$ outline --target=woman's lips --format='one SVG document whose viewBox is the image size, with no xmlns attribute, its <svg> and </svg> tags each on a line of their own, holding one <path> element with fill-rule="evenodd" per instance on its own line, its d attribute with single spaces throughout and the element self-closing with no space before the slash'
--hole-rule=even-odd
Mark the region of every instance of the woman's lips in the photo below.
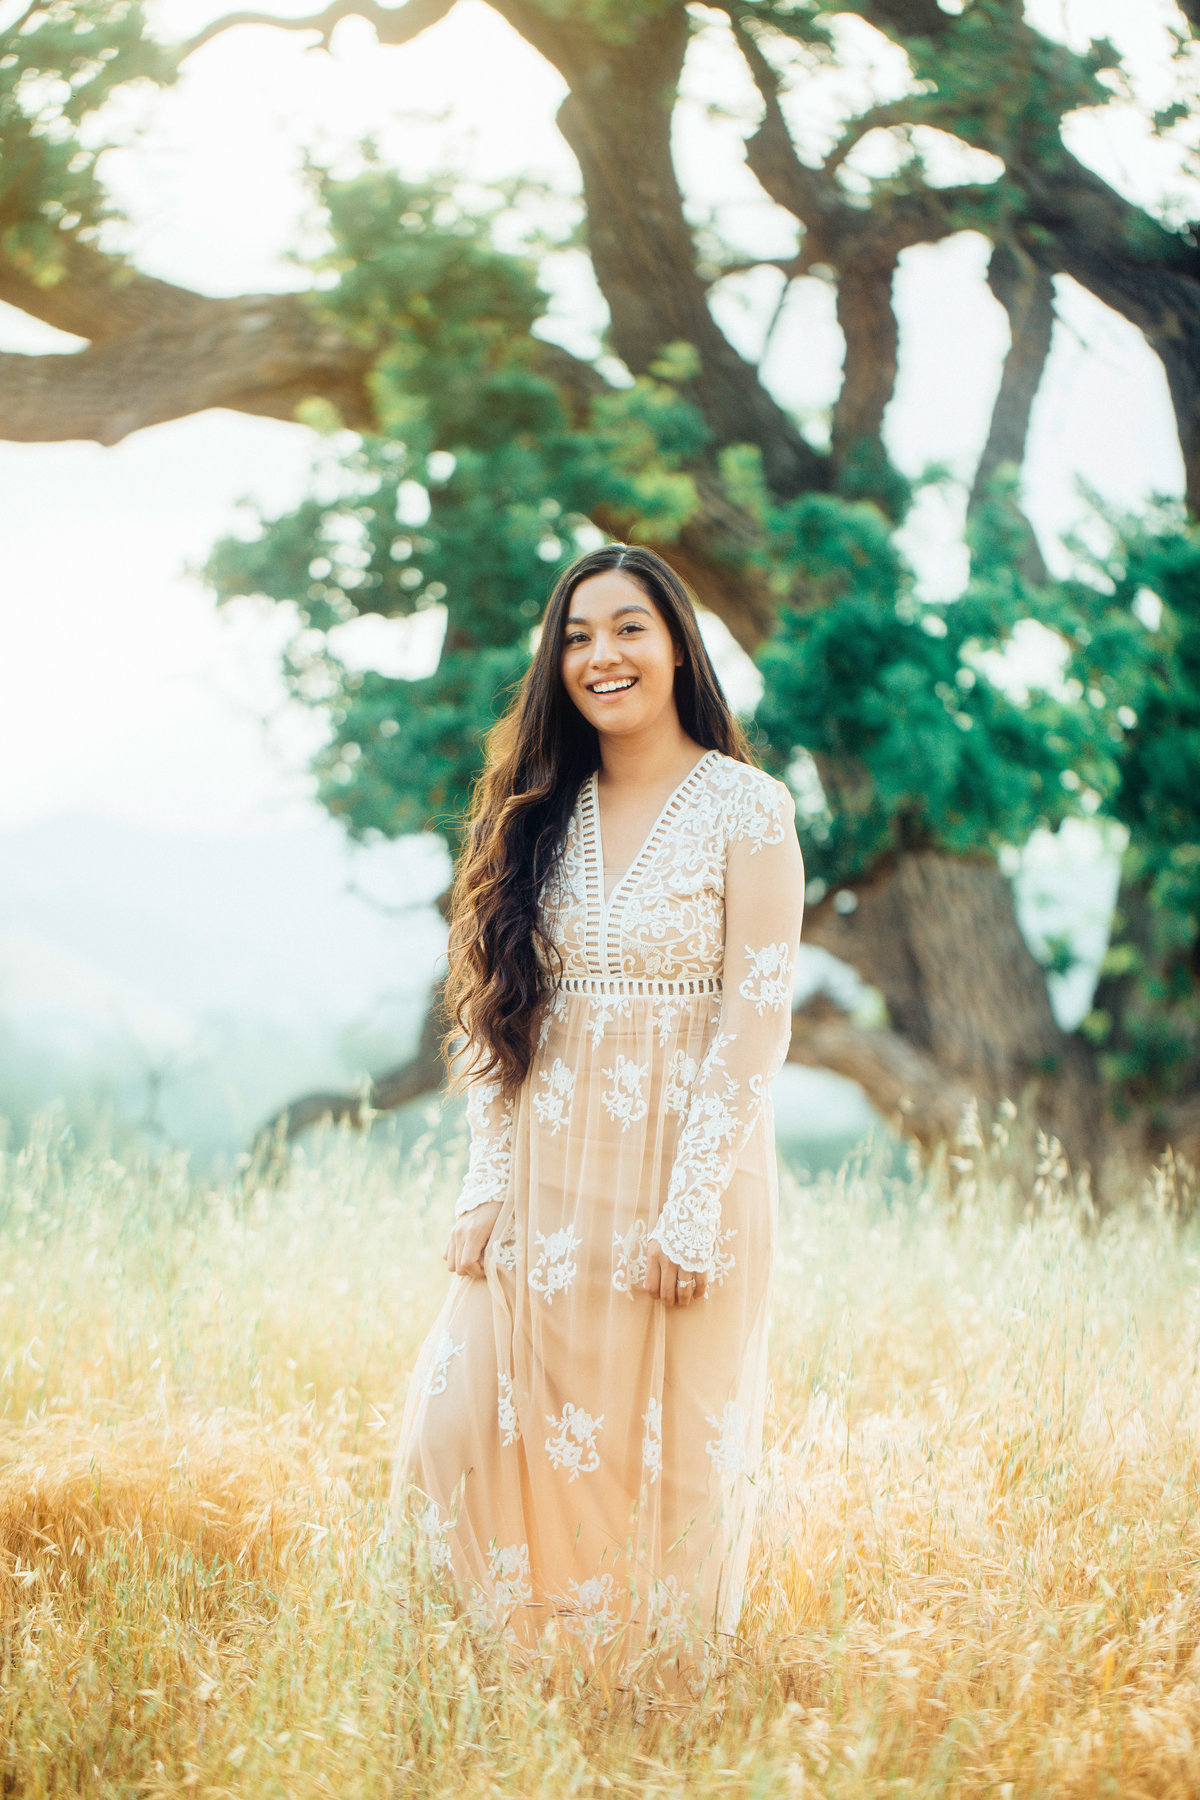
<svg viewBox="0 0 1200 1800">
<path fill-rule="evenodd" d="M 630 678 L 626 686 L 606 692 L 600 692 L 595 688 L 589 688 L 592 697 L 600 701 L 611 702 L 632 691 L 637 684 L 637 678 Z"/>
</svg>

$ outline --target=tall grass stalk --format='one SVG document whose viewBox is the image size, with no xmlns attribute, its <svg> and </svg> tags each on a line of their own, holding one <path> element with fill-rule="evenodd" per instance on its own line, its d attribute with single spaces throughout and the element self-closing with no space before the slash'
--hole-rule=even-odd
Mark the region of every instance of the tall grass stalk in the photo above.
<svg viewBox="0 0 1200 1800">
<path fill-rule="evenodd" d="M 502 1637 L 453 1613 L 413 1543 L 383 1539 L 384 1499 L 405 1373 L 446 1284 L 440 1252 L 462 1154 L 439 1149 L 433 1129 L 413 1150 L 331 1131 L 292 1152 L 272 1176 L 206 1186 L 179 1156 L 122 1163 L 100 1148 L 80 1150 L 52 1108 L 20 1149 L 0 1153 L 0 1791 L 7 1795 L 555 1796 L 1193 1795 L 1200 1791 L 1200 1253 L 1192 1172 L 1172 1162 L 1100 1220 L 1051 1143 L 1024 1193 L 997 1126 L 967 1120 L 955 1152 L 924 1171 L 869 1146 L 834 1175 L 803 1185 L 785 1172 L 760 1525 L 741 1631 L 705 1703 L 681 1714 L 511 1660 Z"/>
</svg>

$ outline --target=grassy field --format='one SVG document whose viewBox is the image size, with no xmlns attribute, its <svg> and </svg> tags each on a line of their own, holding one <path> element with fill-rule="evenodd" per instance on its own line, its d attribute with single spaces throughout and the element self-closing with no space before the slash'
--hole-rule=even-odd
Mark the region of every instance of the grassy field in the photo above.
<svg viewBox="0 0 1200 1800">
<path fill-rule="evenodd" d="M 0 1795 L 530 1796 L 1193 1795 L 1200 1791 L 1200 1236 L 1191 1222 L 1195 1195 L 1171 1169 L 1097 1226 L 1049 1155 L 1034 1191 L 1022 1192 L 997 1141 L 960 1145 L 956 1165 L 894 1173 L 872 1152 L 809 1184 L 785 1176 L 761 1527 L 739 1642 L 708 1703 L 682 1719 L 508 1664 L 503 1642 L 455 1618 L 381 1541 L 382 1508 L 403 1377 L 446 1282 L 439 1254 L 462 1156 L 430 1134 L 413 1148 L 333 1134 L 296 1151 L 276 1180 L 205 1187 L 180 1159 L 130 1164 L 77 1148 L 54 1111 L 0 1161 Z"/>
</svg>

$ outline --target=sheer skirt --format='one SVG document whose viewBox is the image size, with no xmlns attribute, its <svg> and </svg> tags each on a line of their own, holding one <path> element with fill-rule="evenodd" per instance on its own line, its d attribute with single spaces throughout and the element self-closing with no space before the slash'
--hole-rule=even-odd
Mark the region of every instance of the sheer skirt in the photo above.
<svg viewBox="0 0 1200 1800">
<path fill-rule="evenodd" d="M 734 1630 L 740 1610 L 753 1520 L 753 1474 L 761 1444 L 769 1289 L 777 1204 L 773 1121 L 768 1100 L 742 1148 L 724 1195 L 714 1274 L 707 1297 L 670 1310 L 643 1291 L 648 1233 L 658 1218 L 697 1070 L 714 1035 L 721 1004 L 720 983 L 582 980 L 565 983 L 546 1021 L 542 1043 L 514 1109 L 509 1181 L 484 1262 L 487 1280 L 455 1277 L 411 1379 L 396 1467 L 394 1498 L 398 1506 L 415 1486 L 433 1558 L 467 1595 L 486 1602 L 519 1643 L 534 1644 L 548 1620 L 594 1651 Z"/>
</svg>

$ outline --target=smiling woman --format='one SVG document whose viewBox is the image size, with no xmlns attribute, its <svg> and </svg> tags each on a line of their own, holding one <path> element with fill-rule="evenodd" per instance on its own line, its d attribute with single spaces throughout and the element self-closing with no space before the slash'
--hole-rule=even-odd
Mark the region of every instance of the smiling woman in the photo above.
<svg viewBox="0 0 1200 1800">
<path fill-rule="evenodd" d="M 747 1569 L 765 1386 L 766 1322 L 775 1227 L 776 1174 L 769 1084 L 786 1053 L 804 876 L 789 790 L 751 764 L 703 646 L 688 592 L 654 554 L 616 544 L 577 561 L 551 596 L 537 653 L 512 709 L 493 734 L 453 905 L 449 998 L 466 1039 L 472 1153 L 445 1257 L 455 1280 L 415 1367 L 406 1405 L 392 1496 L 398 1509 L 416 1500 L 434 1563 L 470 1603 L 500 1615 L 517 1643 L 534 1643 L 551 1620 L 611 1678 L 696 1693 L 715 1637 L 736 1630 Z"/>
</svg>

